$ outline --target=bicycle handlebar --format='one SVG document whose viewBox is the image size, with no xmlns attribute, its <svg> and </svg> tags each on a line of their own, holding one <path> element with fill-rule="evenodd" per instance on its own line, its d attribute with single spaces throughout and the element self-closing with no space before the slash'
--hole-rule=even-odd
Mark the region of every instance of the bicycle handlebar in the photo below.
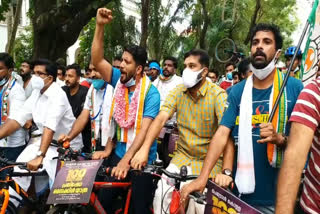
<svg viewBox="0 0 320 214">
<path fill-rule="evenodd" d="M 11 161 L 5 158 L 0 157 L 0 164 L 4 165 L 5 166 L 19 166 L 19 168 L 28 170 L 29 171 L 27 167 L 27 162 L 17 162 Z M 40 164 L 39 167 L 39 169 L 43 168 L 43 164 Z"/>
</svg>

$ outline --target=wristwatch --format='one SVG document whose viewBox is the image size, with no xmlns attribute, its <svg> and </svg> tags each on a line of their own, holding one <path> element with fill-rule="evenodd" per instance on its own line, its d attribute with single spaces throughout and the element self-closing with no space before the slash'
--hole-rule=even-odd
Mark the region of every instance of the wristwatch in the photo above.
<svg viewBox="0 0 320 214">
<path fill-rule="evenodd" d="M 40 150 L 36 153 L 37 157 L 42 156 L 44 158 L 45 157 L 45 153 Z"/>
<path fill-rule="evenodd" d="M 223 170 L 222 173 L 222 174 L 232 177 L 232 171 L 229 169 L 227 168 Z"/>
</svg>

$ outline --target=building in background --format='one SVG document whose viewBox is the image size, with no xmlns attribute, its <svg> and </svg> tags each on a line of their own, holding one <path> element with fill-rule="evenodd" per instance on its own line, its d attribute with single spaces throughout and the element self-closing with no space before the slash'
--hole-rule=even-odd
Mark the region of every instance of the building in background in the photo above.
<svg viewBox="0 0 320 214">
<path fill-rule="evenodd" d="M 18 26 L 16 37 L 18 37 L 21 32 L 23 32 L 24 28 L 29 25 L 30 25 L 30 20 L 27 16 L 27 13 L 29 9 L 29 0 L 23 0 L 22 5 L 21 11 L 20 22 Z M 7 41 L 8 43 L 8 33 L 7 22 L 5 21 L 1 21 L 0 24 L 0 52 L 5 52 Z"/>
</svg>

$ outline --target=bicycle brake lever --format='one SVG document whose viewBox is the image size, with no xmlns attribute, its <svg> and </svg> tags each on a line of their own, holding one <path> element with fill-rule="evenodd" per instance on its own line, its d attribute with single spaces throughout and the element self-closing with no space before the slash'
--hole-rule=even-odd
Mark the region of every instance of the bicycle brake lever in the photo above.
<svg viewBox="0 0 320 214">
<path fill-rule="evenodd" d="M 199 192 L 194 192 L 190 193 L 189 197 L 194 199 L 195 202 L 201 204 L 206 205 L 206 196 L 203 194 Z"/>
</svg>

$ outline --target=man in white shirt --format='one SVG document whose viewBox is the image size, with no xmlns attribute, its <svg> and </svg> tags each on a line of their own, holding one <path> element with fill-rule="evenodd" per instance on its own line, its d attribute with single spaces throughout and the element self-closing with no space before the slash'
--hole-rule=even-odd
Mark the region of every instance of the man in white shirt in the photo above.
<svg viewBox="0 0 320 214">
<path fill-rule="evenodd" d="M 161 105 L 163 104 L 166 98 L 170 91 L 176 87 L 178 85 L 183 83 L 182 78 L 176 75 L 177 63 L 177 59 L 174 57 L 166 57 L 163 62 L 163 74 L 160 74 L 156 80 L 153 83 L 159 91 L 161 100 Z"/>
<path fill-rule="evenodd" d="M 91 146 L 90 151 L 94 151 L 92 159 L 105 159 L 111 154 L 113 147 L 111 140 L 113 136 L 114 132 L 113 119 L 109 126 L 109 115 L 112 101 L 113 93 L 113 87 L 103 80 L 101 75 L 98 71 L 94 70 L 91 73 L 91 77 L 89 80 L 91 84 L 86 97 L 83 109 L 81 113 L 73 125 L 72 128 L 67 135 L 62 134 L 59 138 L 59 142 L 70 141 L 80 134 L 85 127 L 89 119 L 91 123 Z M 105 146 L 104 151 L 99 151 L 101 146 Z"/>
<path fill-rule="evenodd" d="M 57 75 L 57 68 L 55 64 L 45 59 L 40 59 L 34 62 L 34 74 L 31 80 L 33 88 L 33 91 L 31 95 L 20 110 L 16 115 L 10 115 L 10 119 L 6 121 L 4 125 L 0 127 L 0 139 L 12 134 L 16 130 L 23 126 L 27 120 L 33 119 L 42 134 L 41 138 L 30 143 L 16 160 L 20 162 L 27 162 L 28 169 L 36 171 L 43 162 L 43 167 L 47 172 L 51 182 L 55 178 L 56 160 L 51 160 L 58 155 L 55 147 L 50 146 L 51 140 L 58 140 L 59 135 L 70 129 L 75 120 L 70 104 L 65 93 L 55 82 Z M 18 184 L 25 190 L 29 188 L 31 177 L 20 177 L 15 179 Z M 71 147 L 76 150 L 80 150 L 82 147 L 82 139 L 80 135 L 71 142 Z M 44 186 L 38 188 L 36 184 L 37 191 Z"/>
<path fill-rule="evenodd" d="M 27 60 L 24 60 L 21 64 L 20 66 L 19 73 L 22 78 L 23 82 L 23 88 L 25 91 L 26 98 L 27 98 L 31 95 L 32 91 L 32 86 L 30 80 L 31 80 L 32 66 L 31 62 Z"/>
<path fill-rule="evenodd" d="M 58 64 L 57 73 L 56 83 L 61 87 L 65 86 L 65 75 L 66 71 L 65 66 Z"/>
<path fill-rule="evenodd" d="M 20 84 L 18 84 L 15 78 L 11 74 L 14 68 L 14 62 L 12 57 L 7 53 L 0 53 L 0 101 L 0 117 L 1 125 L 7 121 L 7 118 L 17 114 L 23 105 L 25 101 L 25 94 L 23 89 Z M 0 143 L 0 155 L 2 155 L 6 158 L 12 161 L 15 161 L 20 153 L 22 152 L 25 146 L 25 140 L 26 132 L 23 128 L 19 128 L 11 135 L 5 138 L 1 138 Z M 3 175 L 3 173 L 0 174 Z"/>
</svg>

